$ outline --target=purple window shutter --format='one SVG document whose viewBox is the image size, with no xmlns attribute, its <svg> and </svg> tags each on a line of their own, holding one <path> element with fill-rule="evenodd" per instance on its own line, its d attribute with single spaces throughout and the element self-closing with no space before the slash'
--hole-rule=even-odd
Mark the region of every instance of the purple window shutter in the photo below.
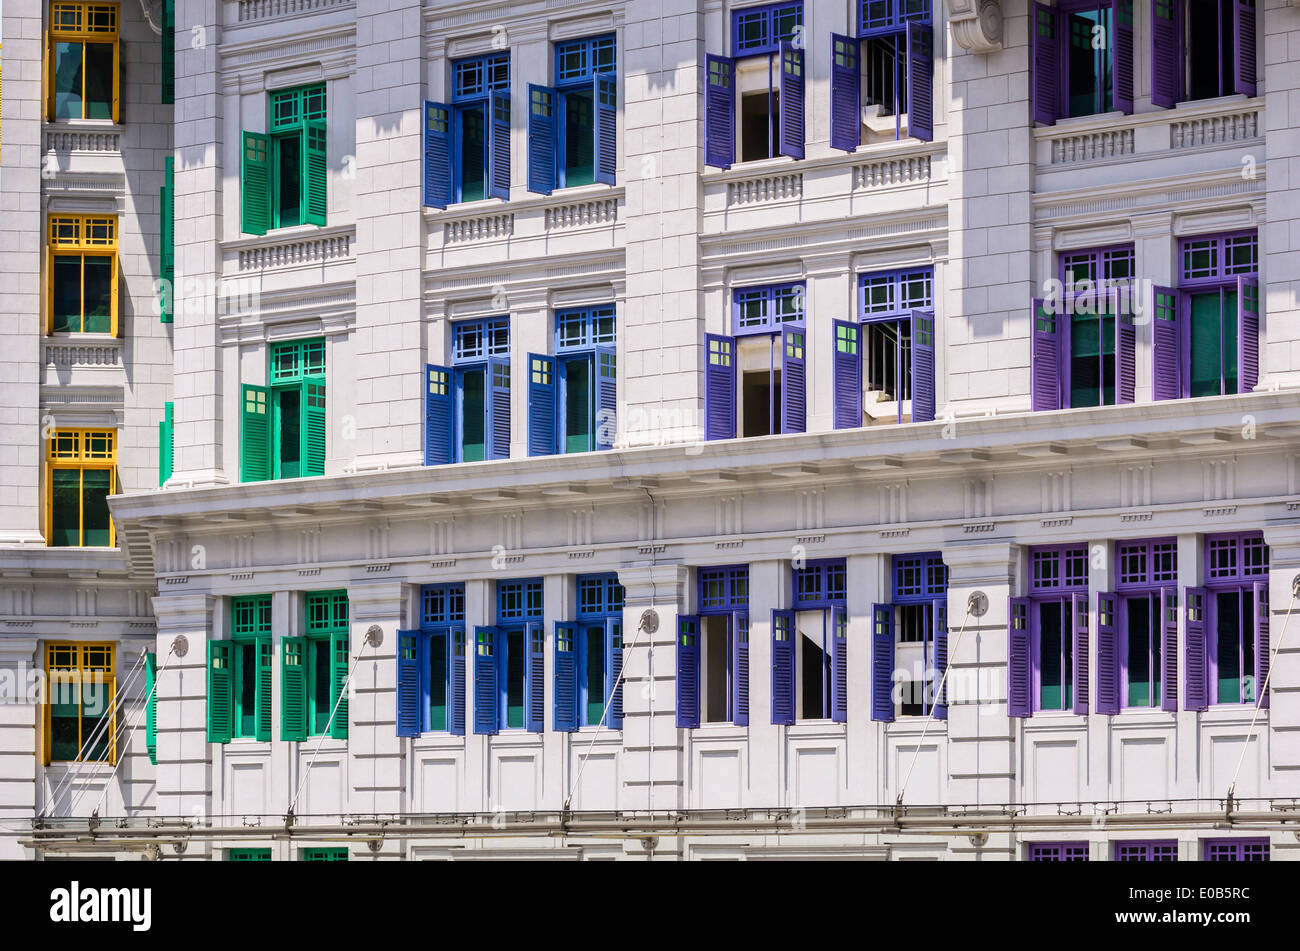
<svg viewBox="0 0 1300 951">
<path fill-rule="evenodd" d="M 1115 371 L 1116 403 L 1127 404 L 1135 402 L 1136 377 L 1135 358 L 1135 326 L 1132 312 L 1126 308 L 1117 312 L 1115 316 Z"/>
<path fill-rule="evenodd" d="M 780 51 L 780 61 L 779 112 L 780 154 L 796 159 L 805 158 L 805 105 L 804 100 L 805 78 L 805 60 L 803 50 L 795 47 L 790 41 L 782 41 Z"/>
<path fill-rule="evenodd" d="M 1178 599 L 1176 587 L 1169 586 L 1161 589 L 1161 602 L 1163 610 L 1162 623 L 1161 664 L 1162 662 L 1161 709 L 1167 712 L 1178 712 Z"/>
<path fill-rule="evenodd" d="M 1032 42 L 1032 108 L 1034 121 L 1050 125 L 1055 123 L 1058 114 L 1060 91 L 1059 20 L 1056 9 L 1042 3 L 1033 3 Z"/>
<path fill-rule="evenodd" d="M 511 143 L 511 104 L 508 91 L 491 91 L 489 95 L 489 112 L 490 118 L 488 152 L 489 196 L 509 201 L 510 195 L 511 163 L 510 147 Z"/>
<path fill-rule="evenodd" d="M 860 52 L 859 41 L 855 38 L 832 33 L 831 82 L 831 147 L 849 152 L 855 152 L 860 143 Z"/>
<path fill-rule="evenodd" d="M 449 674 L 451 681 L 449 692 L 449 732 L 454 735 L 465 736 L 465 690 L 466 668 L 466 638 L 465 629 L 452 629 L 449 636 L 449 648 L 451 652 L 449 667 Z"/>
<path fill-rule="evenodd" d="M 735 66 L 733 58 L 709 54 L 706 58 L 705 133 L 705 160 L 707 165 L 722 169 L 729 169 L 734 162 L 735 144 L 735 89 L 734 80 Z"/>
<path fill-rule="evenodd" d="M 935 600 L 933 604 L 934 686 L 935 693 L 934 702 L 934 715 L 937 720 L 948 720 L 948 691 L 946 683 L 940 691 L 939 686 L 945 674 L 948 664 L 948 639 L 947 602 L 945 598 Z"/>
<path fill-rule="evenodd" d="M 735 351 L 736 341 L 734 337 L 706 334 L 705 405 L 706 439 L 725 439 L 734 438 L 736 430 L 736 382 Z"/>
<path fill-rule="evenodd" d="M 805 331 L 801 328 L 787 328 L 782 329 L 781 424 L 781 433 L 803 433 L 806 429 L 806 374 Z"/>
<path fill-rule="evenodd" d="M 699 636 L 700 630 L 699 616 L 681 615 L 678 619 L 676 687 L 676 725 L 680 728 L 695 728 L 700 725 L 699 694 L 700 656 Z"/>
<path fill-rule="evenodd" d="M 1181 33 L 1179 29 L 1177 9 L 1182 6 L 1181 0 L 1151 0 L 1152 21 L 1152 101 L 1154 105 L 1171 108 L 1179 101 L 1181 90 Z"/>
<path fill-rule="evenodd" d="M 833 365 L 834 425 L 836 429 L 861 427 L 863 422 L 862 357 L 861 348 L 862 330 L 859 324 L 836 320 L 833 323 Z"/>
<path fill-rule="evenodd" d="M 1235 0 L 1234 21 L 1234 52 L 1235 92 L 1254 97 L 1257 93 L 1256 83 L 1257 75 L 1256 52 L 1256 0 Z"/>
<path fill-rule="evenodd" d="M 1155 286 L 1151 305 L 1153 332 L 1153 395 L 1155 400 L 1179 399 L 1182 395 L 1182 383 L 1179 323 L 1178 292 L 1172 288 Z"/>
<path fill-rule="evenodd" d="M 930 24 L 908 19 L 906 26 L 907 66 L 907 85 L 908 131 L 911 136 L 921 141 L 933 141 L 933 38 Z"/>
<path fill-rule="evenodd" d="M 1057 410 L 1061 408 L 1060 365 L 1060 316 L 1048 310 L 1045 300 L 1035 299 L 1033 303 L 1033 316 L 1031 363 L 1032 388 L 1031 393 L 1031 410 L 1036 411 Z"/>
<path fill-rule="evenodd" d="M 1131 115 L 1134 109 L 1134 81 L 1135 65 L 1133 0 L 1114 0 L 1113 12 L 1114 24 L 1113 109 Z"/>
<path fill-rule="evenodd" d="M 911 349 L 912 367 L 912 422 L 930 422 L 934 420 L 936 407 L 935 388 L 935 319 L 933 310 L 914 310 L 911 317 L 912 345 Z"/>
<path fill-rule="evenodd" d="M 1208 593 L 1205 588 L 1187 587 L 1185 591 L 1186 618 L 1185 635 L 1185 692 L 1184 709 L 1191 711 L 1205 711 L 1208 706 L 1208 691 L 1205 618 L 1205 610 Z"/>
<path fill-rule="evenodd" d="M 1120 690 L 1119 645 L 1115 611 L 1117 602 L 1116 594 L 1104 593 L 1098 596 L 1098 618 L 1096 643 L 1098 681 L 1097 686 L 1096 713 L 1103 715 L 1116 715 L 1120 708 Z"/>
<path fill-rule="evenodd" d="M 1032 602 L 1027 598 L 1011 598 L 1009 604 L 1008 647 L 1008 716 L 1024 718 L 1031 716 L 1031 684 L 1032 680 L 1029 617 Z"/>
<path fill-rule="evenodd" d="M 733 657 L 732 698 L 733 721 L 736 726 L 749 726 L 749 690 L 750 668 L 749 635 L 749 617 L 747 611 L 734 611 L 731 616 Z"/>
<path fill-rule="evenodd" d="M 554 659 L 554 679 L 553 724 L 556 732 L 573 732 L 578 728 L 577 671 L 577 662 L 575 649 L 577 636 L 575 624 L 558 622 L 554 625 L 556 648 Z"/>
<path fill-rule="evenodd" d="M 832 653 L 831 665 L 832 689 L 831 718 L 833 722 L 847 723 L 847 685 L 848 681 L 847 654 L 847 612 L 844 606 L 832 606 L 830 610 Z"/>
<path fill-rule="evenodd" d="M 420 675 L 421 669 L 419 643 L 423 638 L 419 631 L 398 631 L 397 636 L 396 722 L 396 735 L 407 737 L 419 736 L 421 727 L 420 704 Z"/>
<path fill-rule="evenodd" d="M 1089 673 L 1089 632 L 1088 595 L 1084 593 L 1074 593 L 1071 598 L 1072 603 L 1073 631 L 1074 697 L 1073 710 L 1076 715 L 1086 716 L 1089 711 L 1090 678 Z"/>
<path fill-rule="evenodd" d="M 772 610 L 772 724 L 789 725 L 794 724 L 795 686 L 795 613 L 790 610 Z"/>
<path fill-rule="evenodd" d="M 528 87 L 529 105 L 527 124 L 528 191 L 549 195 L 556 189 L 558 180 L 557 163 L 557 94 L 553 88 L 529 83 Z"/>
<path fill-rule="evenodd" d="M 1259 287 L 1257 277 L 1238 276 L 1237 281 L 1238 337 L 1238 392 L 1245 393 L 1252 392 L 1258 384 L 1259 370 Z"/>
<path fill-rule="evenodd" d="M 544 626 L 539 622 L 527 622 L 524 634 L 528 661 L 526 694 L 527 698 L 526 719 L 526 728 L 529 732 L 544 733 L 544 704 L 545 694 L 544 667 Z"/>
<path fill-rule="evenodd" d="M 1253 586 L 1254 606 L 1255 687 L 1257 706 L 1262 709 L 1269 709 L 1269 695 L 1267 689 L 1267 681 L 1270 663 L 1269 613 L 1270 611 L 1268 582 L 1255 582 Z"/>
<path fill-rule="evenodd" d="M 893 722 L 895 718 L 895 702 L 893 692 L 893 674 L 895 666 L 894 613 L 893 604 L 878 604 L 873 604 L 872 619 L 872 655 L 871 659 L 872 673 L 872 719 L 879 722 Z"/>
<path fill-rule="evenodd" d="M 595 146 L 595 178 L 597 182 L 610 185 L 615 185 L 617 162 L 617 78 L 615 74 L 605 73 L 594 76 L 595 128 L 594 132 Z"/>
</svg>

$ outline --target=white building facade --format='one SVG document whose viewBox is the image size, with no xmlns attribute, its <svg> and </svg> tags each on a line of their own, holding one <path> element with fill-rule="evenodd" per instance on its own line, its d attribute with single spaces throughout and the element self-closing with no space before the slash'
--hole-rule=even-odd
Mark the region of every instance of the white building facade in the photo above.
<svg viewBox="0 0 1300 951">
<path fill-rule="evenodd" d="M 1280 860 L 1300 855 L 1291 824 L 1300 766 L 1300 632 L 1287 631 L 1300 577 L 1300 340 L 1291 288 L 1290 92 L 1300 81 L 1288 47 L 1300 15 L 1279 1 L 1217 3 L 1212 37 L 1178 0 L 664 2 L 384 3 L 175 0 L 175 120 L 171 126 L 174 224 L 131 202 L 162 162 L 127 149 L 45 179 L 28 159 L 73 119 L 40 116 L 39 53 L 55 4 L 9 0 L 4 9 L 3 198 L 29 240 L 5 237 L 13 327 L 2 579 L 4 669 L 66 672 L 50 647 L 76 647 L 81 679 L 111 645 L 118 710 L 110 752 L 87 742 L 87 715 L 51 697 L 55 676 L 3 707 L 5 854 L 236 859 L 715 858 L 829 857 L 1012 860 Z M 174 276 L 170 326 L 141 318 L 116 336 L 120 373 L 26 369 L 61 340 L 48 322 L 60 284 L 40 299 L 46 212 L 91 213 L 93 174 L 117 175 L 119 212 L 145 242 L 174 240 L 174 274 L 120 257 L 136 311 L 153 301 L 155 276 Z M 120 416 L 75 420 L 88 454 L 96 424 L 120 439 L 107 545 L 66 544 L 54 483 L 103 460 L 61 460 L 40 419 L 93 412 Z M 86 409 L 78 375 L 127 394 Z M 159 62 L 142 30 L 121 63 Z M 172 363 L 138 368 L 140 334 Z M 121 0 L 122 23 L 148 24 L 133 1 Z"/>
</svg>

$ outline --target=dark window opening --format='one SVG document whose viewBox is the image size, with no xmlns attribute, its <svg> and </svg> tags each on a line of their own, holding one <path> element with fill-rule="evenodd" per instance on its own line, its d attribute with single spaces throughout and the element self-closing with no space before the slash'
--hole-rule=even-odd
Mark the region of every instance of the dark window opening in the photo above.
<svg viewBox="0 0 1300 951">
<path fill-rule="evenodd" d="M 436 634 L 429 637 L 430 689 L 430 730 L 442 731 L 447 729 L 447 693 L 448 679 L 447 646 L 448 634 Z"/>
<path fill-rule="evenodd" d="M 919 604 L 904 604 L 897 607 L 897 622 L 898 640 L 902 643 L 922 643 L 927 639 L 931 626 L 931 605 Z"/>
<path fill-rule="evenodd" d="M 295 478 L 301 474 L 301 389 L 297 386 L 276 388 L 276 398 L 279 452 L 277 478 Z"/>
<path fill-rule="evenodd" d="M 603 625 L 586 627 L 585 636 L 586 662 L 585 666 L 587 698 L 586 723 L 590 725 L 599 724 L 603 715 L 606 691 L 605 682 L 605 653 L 604 649 L 605 629 Z"/>
<path fill-rule="evenodd" d="M 1070 325 L 1070 407 L 1114 405 L 1116 380 L 1115 341 L 1115 318 L 1113 314 L 1073 314 Z"/>
<path fill-rule="evenodd" d="M 331 713 L 331 672 L 330 639 L 312 639 L 312 687 L 313 735 L 319 735 L 326 733 Z"/>
<path fill-rule="evenodd" d="M 463 202 L 481 200 L 487 197 L 487 150 L 486 105 L 463 106 L 457 109 L 459 124 L 459 195 L 457 200 Z"/>
<path fill-rule="evenodd" d="M 746 372 L 742 375 L 743 437 L 780 434 L 781 374 L 779 370 L 769 371 L 764 370 Z"/>
<path fill-rule="evenodd" d="M 911 319 L 898 321 L 878 321 L 865 324 L 867 362 L 865 370 L 866 380 L 866 389 L 881 393 L 886 401 L 911 399 Z"/>
<path fill-rule="evenodd" d="M 1069 613 L 1058 600 L 1039 604 L 1040 710 L 1070 710 L 1073 704 L 1072 687 L 1072 638 L 1065 622 L 1069 620 Z"/>
<path fill-rule="evenodd" d="M 829 717 L 829 697 L 826 691 L 830 683 L 830 672 L 831 660 L 829 652 L 823 650 L 821 645 L 806 633 L 801 631 L 799 640 L 801 651 L 800 661 L 801 671 L 802 704 L 801 717 L 805 719 L 824 719 Z"/>
<path fill-rule="evenodd" d="M 900 715 L 906 717 L 912 716 L 919 717 L 926 715 L 924 699 L 924 681 L 919 681 L 914 678 L 909 677 L 897 683 L 897 688 L 901 691 L 900 706 Z"/>
<path fill-rule="evenodd" d="M 1187 4 L 1185 19 L 1187 59 L 1187 100 L 1209 99 L 1231 94 L 1235 87 L 1235 30 L 1233 0 L 1196 0 L 1195 4 Z"/>
<path fill-rule="evenodd" d="M 730 663 L 729 618 L 719 615 L 701 618 L 701 624 L 703 637 L 702 654 L 704 671 L 702 720 L 712 723 L 730 721 L 729 698 Z"/>
<path fill-rule="evenodd" d="M 578 90 L 564 93 L 564 163 L 562 187 L 589 185 L 595 183 L 595 109 L 593 92 L 589 90 Z"/>
<path fill-rule="evenodd" d="M 1190 295 L 1190 393 L 1191 397 L 1223 395 L 1236 392 L 1238 388 L 1238 357 L 1237 294 L 1235 289 L 1226 289 Z"/>
<path fill-rule="evenodd" d="M 907 112 L 906 93 L 906 33 L 901 33 L 867 39 L 863 44 L 863 75 L 862 102 L 866 105 L 876 105 L 880 107 L 880 114 L 887 116 L 901 116 Z"/>
<path fill-rule="evenodd" d="M 244 737 L 254 737 L 256 733 L 256 680 L 257 648 L 255 643 L 247 642 L 236 644 L 238 671 L 237 693 L 235 699 L 238 712 L 238 731 L 235 736 Z"/>
<path fill-rule="evenodd" d="M 523 629 L 516 629 L 506 632 L 506 676 L 505 680 L 506 704 L 506 728 L 524 728 L 525 668 L 525 638 Z"/>
<path fill-rule="evenodd" d="M 565 453 L 592 451 L 593 424 L 593 392 L 591 382 L 592 362 L 590 356 L 564 361 L 565 403 Z"/>
<path fill-rule="evenodd" d="M 486 436 L 485 427 L 485 370 L 481 368 L 462 370 L 461 404 L 462 462 L 481 461 L 485 459 Z"/>
<path fill-rule="evenodd" d="M 1108 5 L 1065 13 L 1065 25 L 1067 38 L 1066 75 L 1067 114 L 1072 117 L 1090 115 L 1110 111 L 1112 104 L 1113 62 L 1113 23 L 1111 7 Z"/>
<path fill-rule="evenodd" d="M 756 92 L 741 94 L 740 101 L 741 162 L 745 162 L 772 158 L 779 154 L 779 91 L 774 88 Z"/>
<path fill-rule="evenodd" d="M 276 173 L 273 177 L 275 191 L 275 208 L 276 214 L 275 227 L 290 227 L 302 224 L 302 174 L 303 168 L 302 135 L 299 131 L 286 135 L 279 135 L 274 138 Z"/>
</svg>

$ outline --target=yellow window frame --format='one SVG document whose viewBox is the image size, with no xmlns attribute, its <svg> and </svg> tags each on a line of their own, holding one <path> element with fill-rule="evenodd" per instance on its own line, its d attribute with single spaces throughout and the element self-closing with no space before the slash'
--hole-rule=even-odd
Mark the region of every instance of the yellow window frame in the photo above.
<svg viewBox="0 0 1300 951">
<path fill-rule="evenodd" d="M 118 243 L 118 216 L 99 215 L 50 214 L 47 220 L 47 243 L 45 293 L 46 335 L 54 335 L 54 260 L 56 256 L 78 256 L 82 258 L 80 274 L 81 327 L 85 326 L 84 274 L 86 257 L 105 257 L 110 259 L 111 274 L 110 297 L 110 335 L 116 338 L 120 334 L 119 313 L 119 271 L 117 259 Z"/>
<path fill-rule="evenodd" d="M 107 704 L 110 712 L 107 736 L 108 765 L 116 767 L 117 761 L 117 749 L 114 740 L 117 731 L 116 704 L 116 644 L 112 642 L 85 642 L 51 641 L 45 643 L 45 666 L 47 694 L 44 699 L 41 724 L 42 744 L 42 764 L 48 766 L 52 761 L 52 707 L 57 683 L 76 683 L 79 687 L 88 677 L 102 676 L 108 684 Z M 83 722 L 79 695 L 78 720 L 78 754 L 88 738 Z M 80 760 L 59 760 L 59 762 L 80 762 Z M 103 762 L 99 760 L 86 760 L 90 762 Z"/>
<path fill-rule="evenodd" d="M 120 59 L 119 4 L 90 0 L 57 0 L 50 4 L 49 25 L 45 33 L 43 72 L 46 89 L 46 121 L 55 121 L 55 61 L 52 50 L 56 42 L 100 42 L 111 41 L 113 49 L 113 72 L 111 118 L 117 124 L 120 118 Z M 85 74 L 83 49 L 82 92 L 83 115 L 85 100 Z"/>
<path fill-rule="evenodd" d="M 53 547 L 53 473 L 57 470 L 108 471 L 110 475 L 109 495 L 117 494 L 116 457 L 117 433 L 113 430 L 91 429 L 57 429 L 47 441 L 46 462 L 45 517 L 47 547 Z M 84 476 L 79 484 L 78 541 L 85 543 L 84 511 Z M 108 548 L 116 548 L 116 528 L 110 514 Z"/>
</svg>

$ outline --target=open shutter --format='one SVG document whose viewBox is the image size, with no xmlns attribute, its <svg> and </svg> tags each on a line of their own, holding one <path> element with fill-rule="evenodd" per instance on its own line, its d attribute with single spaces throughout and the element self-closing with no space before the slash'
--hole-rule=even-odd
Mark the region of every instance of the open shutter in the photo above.
<svg viewBox="0 0 1300 951">
<path fill-rule="evenodd" d="M 511 106 L 509 93 L 502 91 L 490 91 L 489 98 L 490 125 L 488 148 L 488 191 L 490 197 L 509 200 L 510 196 L 511 170 L 510 152 L 511 138 Z"/>
<path fill-rule="evenodd" d="M 607 618 L 605 622 L 606 628 L 606 639 L 608 647 L 608 666 L 610 682 L 610 693 L 606 723 L 609 728 L 621 730 L 623 726 L 624 707 L 623 702 L 624 692 L 622 678 L 624 655 L 621 618 Z M 746 693 L 746 705 L 748 700 Z"/>
<path fill-rule="evenodd" d="M 933 36 L 930 24 L 908 19 L 906 26 L 907 58 L 907 91 L 908 131 L 911 136 L 922 141 L 933 141 Z"/>
<path fill-rule="evenodd" d="M 1073 626 L 1073 681 L 1074 685 L 1073 712 L 1077 715 L 1087 716 L 1089 710 L 1090 677 L 1089 672 L 1089 628 L 1088 595 L 1084 593 L 1074 593 L 1071 599 Z"/>
<path fill-rule="evenodd" d="M 787 328 L 782 329 L 781 425 L 781 433 L 800 433 L 806 431 L 806 372 L 805 331 L 801 328 Z"/>
<path fill-rule="evenodd" d="M 735 91 L 734 80 L 735 66 L 733 58 L 709 54 L 706 59 L 705 128 L 705 165 L 728 170 L 734 162 L 735 144 Z"/>
<path fill-rule="evenodd" d="M 449 640 L 451 655 L 449 667 L 450 682 L 449 697 L 449 732 L 454 735 L 464 736 L 466 731 L 465 712 L 466 666 L 466 634 L 463 628 L 451 629 Z"/>
<path fill-rule="evenodd" d="M 1031 713 L 1031 640 L 1029 618 L 1031 603 L 1028 598 L 1011 598 L 1009 604 L 1008 647 L 1008 717 L 1029 717 Z"/>
<path fill-rule="evenodd" d="M 1183 5 L 1182 0 L 1151 0 L 1152 16 L 1152 104 L 1170 109 L 1179 101 L 1181 94 L 1181 32 L 1178 21 L 1178 9 Z"/>
<path fill-rule="evenodd" d="M 112 97 L 111 111 L 114 124 L 121 122 L 121 112 L 120 108 L 121 94 L 121 41 L 120 36 L 112 45 L 113 64 Z"/>
<path fill-rule="evenodd" d="M 345 631 L 331 633 L 330 640 L 331 676 L 331 711 L 333 715 L 330 732 L 330 736 L 335 739 L 347 739 L 349 728 L 349 700 L 347 694 L 347 684 L 350 668 L 350 652 L 349 633 Z"/>
<path fill-rule="evenodd" d="M 164 417 L 159 426 L 159 487 L 164 486 L 173 473 L 174 465 L 174 435 L 173 403 L 169 401 L 164 404 Z"/>
<path fill-rule="evenodd" d="M 831 147 L 849 152 L 855 152 L 860 143 L 860 88 L 859 41 L 853 37 L 831 34 Z"/>
<path fill-rule="evenodd" d="M 934 685 L 934 718 L 947 721 L 948 713 L 948 693 L 946 683 L 940 688 L 948 666 L 948 639 L 947 602 L 946 598 L 934 600 L 933 605 Z"/>
<path fill-rule="evenodd" d="M 1113 37 L 1113 110 L 1132 115 L 1134 109 L 1135 65 L 1133 0 L 1114 0 L 1113 10 L 1114 22 Z"/>
<path fill-rule="evenodd" d="M 53 122 L 55 118 L 55 82 L 54 69 L 51 51 L 52 40 L 50 31 L 46 29 L 43 33 L 43 71 L 45 94 L 45 121 Z"/>
<path fill-rule="evenodd" d="M 1269 709 L 1269 695 L 1267 689 L 1268 675 L 1270 663 L 1270 643 L 1269 628 L 1270 616 L 1269 587 L 1267 582 L 1255 582 L 1253 586 L 1255 670 L 1255 691 L 1256 705 L 1262 709 Z"/>
<path fill-rule="evenodd" d="M 1120 709 L 1120 661 L 1118 633 L 1116 619 L 1117 596 L 1111 592 L 1098 595 L 1097 655 L 1097 672 L 1098 676 L 1096 706 L 1096 713 L 1103 715 L 1116 715 Z"/>
<path fill-rule="evenodd" d="M 1257 93 L 1256 81 L 1257 75 L 1256 52 L 1256 0 L 1234 0 L 1234 92 L 1254 97 Z"/>
<path fill-rule="evenodd" d="M 555 731 L 572 732 L 578 729 L 578 707 L 576 633 L 575 624 L 557 622 L 554 627 L 556 640 L 554 680 L 553 721 Z"/>
<path fill-rule="evenodd" d="M 233 695 L 232 646 L 229 641 L 209 640 L 208 645 L 208 675 L 207 679 L 208 705 L 207 741 L 213 743 L 228 743 L 233 735 Z"/>
<path fill-rule="evenodd" d="M 157 719 L 157 668 L 156 653 L 151 652 L 146 655 L 145 671 L 146 675 L 145 690 L 147 708 L 146 717 L 146 748 L 149 759 L 152 764 L 157 765 L 156 723 Z"/>
<path fill-rule="evenodd" d="M 474 730 L 475 734 L 495 735 L 499 732 L 498 645 L 497 629 L 493 627 L 475 627 L 474 691 Z"/>
<path fill-rule="evenodd" d="M 1135 402 L 1136 375 L 1135 360 L 1135 328 L 1133 314 L 1126 306 L 1115 313 L 1115 331 L 1116 337 L 1114 350 L 1115 370 L 1115 398 L 1117 404 L 1127 404 Z"/>
<path fill-rule="evenodd" d="M 547 355 L 529 354 L 528 415 L 528 455 L 535 456 L 556 454 L 558 450 L 558 387 L 555 358 Z"/>
<path fill-rule="evenodd" d="M 281 741 L 304 741 L 307 736 L 306 672 L 306 637 L 286 637 L 281 639 Z"/>
<path fill-rule="evenodd" d="M 930 422 L 934 420 L 936 407 L 935 390 L 935 319 L 933 310 L 913 310 L 911 316 L 912 404 L 911 422 Z"/>
<path fill-rule="evenodd" d="M 1059 23 L 1057 11 L 1047 4 L 1035 2 L 1033 6 L 1032 49 L 1032 108 L 1034 121 L 1050 125 L 1055 123 L 1058 116 L 1060 94 L 1059 35 Z"/>
<path fill-rule="evenodd" d="M 1061 408 L 1060 365 L 1060 316 L 1049 310 L 1046 301 L 1036 298 L 1033 302 L 1033 317 L 1031 367 L 1032 382 L 1031 407 L 1033 411 L 1057 410 Z"/>
<path fill-rule="evenodd" d="M 308 476 L 319 476 L 324 474 L 326 451 L 326 391 L 325 378 L 321 376 L 313 376 L 304 378 L 303 441 L 303 475 Z"/>
<path fill-rule="evenodd" d="M 527 685 L 526 693 L 527 699 L 525 724 L 527 731 L 538 733 L 544 732 L 544 708 L 545 692 L 544 669 L 545 646 L 544 627 L 541 622 L 527 622 L 525 626 L 525 641 L 528 650 Z"/>
<path fill-rule="evenodd" d="M 161 26 L 161 80 L 160 101 L 164 104 L 174 104 L 175 72 L 175 0 L 163 0 L 163 20 Z"/>
<path fill-rule="evenodd" d="M 1186 587 L 1185 592 L 1186 619 L 1185 624 L 1185 690 L 1184 709 L 1191 711 L 1205 711 L 1208 706 L 1208 676 L 1206 651 L 1205 604 L 1208 595 L 1206 589 L 1197 587 Z"/>
<path fill-rule="evenodd" d="M 790 725 L 794 724 L 795 704 L 795 613 L 791 610 L 772 610 L 772 690 L 771 715 L 773 724 Z"/>
<path fill-rule="evenodd" d="M 797 48 L 789 41 L 782 41 L 780 49 L 779 116 L 780 154 L 796 159 L 804 159 L 805 152 L 804 55 L 802 49 Z"/>
<path fill-rule="evenodd" d="M 881 722 L 893 722 L 895 718 L 895 702 L 893 692 L 893 674 L 895 666 L 894 610 L 892 604 L 873 604 L 872 615 L 872 655 L 871 659 L 872 719 Z"/>
<path fill-rule="evenodd" d="M 733 723 L 738 726 L 749 726 L 750 649 L 749 644 L 749 617 L 747 611 L 734 611 L 732 615 L 732 645 L 733 649 L 732 668 L 732 697 Z"/>
<path fill-rule="evenodd" d="M 328 168 L 327 147 L 328 141 L 327 124 L 325 120 L 309 120 L 305 127 L 305 223 L 321 226 L 326 226 L 328 206 L 327 196 L 328 182 Z"/>
<path fill-rule="evenodd" d="M 241 171 L 241 232 L 250 235 L 265 235 L 270 227 L 271 213 L 269 137 L 262 134 L 242 131 Z"/>
<path fill-rule="evenodd" d="M 164 158 L 163 183 L 160 205 L 160 247 L 159 276 L 161 281 L 166 282 L 162 290 L 162 305 L 160 309 L 160 321 L 164 323 L 172 322 L 174 317 L 175 244 L 174 237 L 175 186 L 174 181 L 174 158 L 170 155 Z"/>
<path fill-rule="evenodd" d="M 1257 278 L 1237 276 L 1238 338 L 1238 393 L 1251 393 L 1258 384 L 1259 372 L 1259 287 Z"/>
<path fill-rule="evenodd" d="M 454 414 L 454 394 L 452 386 L 453 374 L 451 368 L 434 365 L 426 365 L 425 398 L 425 426 L 424 445 L 425 465 L 439 465 L 454 462 L 453 424 Z"/>
<path fill-rule="evenodd" d="M 444 209 L 453 201 L 451 109 L 447 104 L 425 101 L 424 106 L 423 178 L 423 205 Z"/>
<path fill-rule="evenodd" d="M 1161 653 L 1162 674 L 1161 681 L 1161 708 L 1167 712 L 1176 712 L 1178 708 L 1178 597 L 1176 587 L 1169 586 L 1161 589 L 1161 602 L 1163 610 Z"/>
<path fill-rule="evenodd" d="M 557 167 L 556 92 L 552 87 L 529 84 L 528 147 L 528 190 L 548 195 L 557 187 L 558 179 Z"/>
<path fill-rule="evenodd" d="M 418 631 L 406 631 L 398 630 L 397 636 L 396 717 L 396 736 L 417 737 L 421 731 L 420 688 L 420 655 L 419 644 L 424 636 Z"/>
<path fill-rule="evenodd" d="M 833 322 L 833 391 L 834 403 L 833 410 L 835 429 L 856 428 L 863 425 L 862 357 L 861 348 L 862 329 L 859 324 L 836 320 Z"/>
<path fill-rule="evenodd" d="M 705 403 L 706 439 L 725 439 L 734 438 L 736 430 L 736 379 L 735 356 L 736 338 L 729 336 L 706 334 Z"/>
<path fill-rule="evenodd" d="M 595 126 L 594 136 L 595 146 L 595 181 L 611 186 L 615 184 L 617 163 L 617 77 L 612 72 L 594 76 Z"/>
<path fill-rule="evenodd" d="M 1178 319 L 1178 292 L 1172 288 L 1155 286 L 1153 290 L 1152 310 L 1153 320 L 1153 396 L 1155 400 L 1179 399 L 1182 395 L 1182 383 L 1179 324 Z"/>
<path fill-rule="evenodd" d="M 270 742 L 272 738 L 272 690 L 274 647 L 272 637 L 262 635 L 255 640 L 255 652 L 257 664 L 255 687 L 255 739 L 260 742 Z"/>
<path fill-rule="evenodd" d="M 510 455 L 511 429 L 511 381 L 509 360 L 490 356 L 487 369 L 486 430 L 487 451 L 486 459 L 508 459 Z"/>
<path fill-rule="evenodd" d="M 607 450 L 613 448 L 617 435 L 617 363 L 616 348 L 612 346 L 596 346 L 595 351 L 595 450 Z"/>
<path fill-rule="evenodd" d="M 832 655 L 831 660 L 831 718 L 833 722 L 843 723 L 847 722 L 847 687 L 848 683 L 847 630 L 847 612 L 844 606 L 832 606 L 830 610 L 831 640 Z"/>
<path fill-rule="evenodd" d="M 676 660 L 676 727 L 681 728 L 697 728 L 700 724 L 699 693 L 700 655 L 699 637 L 700 621 L 698 616 L 680 615 L 678 621 Z"/>
</svg>

